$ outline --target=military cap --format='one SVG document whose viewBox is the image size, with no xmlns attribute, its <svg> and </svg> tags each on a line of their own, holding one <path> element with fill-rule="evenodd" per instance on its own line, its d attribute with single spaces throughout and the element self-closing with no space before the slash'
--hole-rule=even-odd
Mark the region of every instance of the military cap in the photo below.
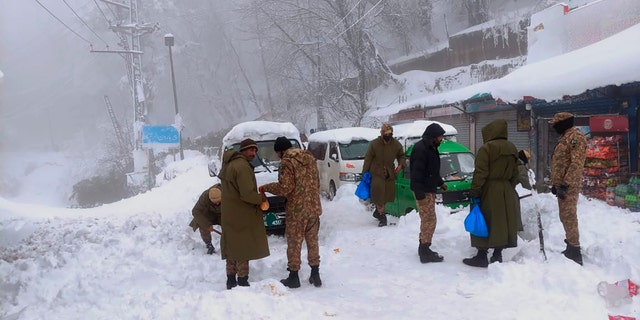
<svg viewBox="0 0 640 320">
<path fill-rule="evenodd" d="M 572 113 L 566 112 L 558 112 L 560 113 L 556 113 L 553 118 L 549 121 L 549 124 L 553 124 L 552 125 L 564 120 L 571 118 L 575 117 L 574 116 Z"/>
</svg>

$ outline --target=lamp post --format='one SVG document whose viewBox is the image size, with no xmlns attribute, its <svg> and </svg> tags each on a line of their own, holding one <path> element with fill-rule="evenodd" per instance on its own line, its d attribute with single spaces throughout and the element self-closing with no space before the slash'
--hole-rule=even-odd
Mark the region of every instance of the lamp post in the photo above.
<svg viewBox="0 0 640 320">
<path fill-rule="evenodd" d="M 164 36 L 165 44 L 169 49 L 170 64 L 171 72 L 171 76 L 173 88 L 173 92 L 176 120 L 177 120 L 179 113 L 178 108 L 178 104 L 174 72 L 172 54 L 172 47 L 174 44 L 174 36 L 171 34 L 167 34 Z M 180 139 L 179 143 L 180 159 L 184 161 L 184 154 L 183 150 L 181 133 L 182 127 L 182 123 L 175 123 L 180 126 L 178 130 L 179 130 L 179 139 Z"/>
</svg>

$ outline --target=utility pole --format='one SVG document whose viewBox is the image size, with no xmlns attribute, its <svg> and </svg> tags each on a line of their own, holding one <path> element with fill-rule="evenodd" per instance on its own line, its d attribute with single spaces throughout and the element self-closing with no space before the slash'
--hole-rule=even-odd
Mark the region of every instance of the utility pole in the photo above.
<svg viewBox="0 0 640 320">
<path fill-rule="evenodd" d="M 132 97 L 132 103 L 134 108 L 133 135 L 133 151 L 134 171 L 131 176 L 142 172 L 144 167 L 148 165 L 148 161 L 147 156 L 142 149 L 142 129 L 146 123 L 146 119 L 148 112 L 145 102 L 144 83 L 144 78 L 142 72 L 142 65 L 141 36 L 157 30 L 157 26 L 146 23 L 139 23 L 138 0 L 129 0 L 127 5 L 126 0 L 99 0 L 115 8 L 114 12 L 116 20 L 109 27 L 121 39 L 119 44 L 124 50 L 91 50 L 91 52 L 100 53 L 116 53 L 120 55 L 124 58 Z"/>
<path fill-rule="evenodd" d="M 167 34 L 164 36 L 165 44 L 169 49 L 170 64 L 172 85 L 173 87 L 173 92 L 175 111 L 175 125 L 180 127 L 176 128 L 179 132 L 179 145 L 180 159 L 184 161 L 184 153 L 182 143 L 182 136 L 181 132 L 182 128 L 182 124 L 181 121 L 178 121 L 179 117 L 178 103 L 177 96 L 174 69 L 172 54 L 172 47 L 174 44 L 174 36 L 171 34 Z"/>
<path fill-rule="evenodd" d="M 318 39 L 317 44 L 317 56 L 316 71 L 317 91 L 316 95 L 317 105 L 317 129 L 321 131 L 326 130 L 326 126 L 323 113 L 322 114 L 323 100 L 322 94 L 321 77 L 321 67 L 320 46 L 320 42 Z"/>
</svg>

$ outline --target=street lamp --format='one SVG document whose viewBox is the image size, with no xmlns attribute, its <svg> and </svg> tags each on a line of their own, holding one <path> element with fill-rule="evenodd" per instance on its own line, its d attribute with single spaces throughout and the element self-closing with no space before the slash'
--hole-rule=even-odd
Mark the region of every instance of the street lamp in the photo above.
<svg viewBox="0 0 640 320">
<path fill-rule="evenodd" d="M 176 122 L 179 114 L 176 88 L 174 71 L 173 64 L 172 53 L 172 49 L 171 49 L 174 44 L 174 36 L 171 34 L 167 34 L 164 36 L 165 44 L 169 49 L 170 64 L 171 72 L 171 76 L 173 88 L 174 103 L 175 109 L 176 118 Z M 179 126 L 179 139 L 180 139 L 179 143 L 180 159 L 184 161 L 184 154 L 183 150 L 181 133 L 182 127 L 182 123 L 175 123 Z"/>
</svg>

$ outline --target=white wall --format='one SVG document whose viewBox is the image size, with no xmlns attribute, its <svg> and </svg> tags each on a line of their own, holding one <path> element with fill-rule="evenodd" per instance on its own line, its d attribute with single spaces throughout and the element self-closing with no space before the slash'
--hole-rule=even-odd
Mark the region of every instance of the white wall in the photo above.
<svg viewBox="0 0 640 320">
<path fill-rule="evenodd" d="M 640 0 L 599 0 L 570 10 L 566 4 L 557 4 L 531 16 L 531 22 L 528 32 L 528 54 L 527 63 L 532 63 L 578 49 L 600 41 L 640 22 Z"/>
</svg>

